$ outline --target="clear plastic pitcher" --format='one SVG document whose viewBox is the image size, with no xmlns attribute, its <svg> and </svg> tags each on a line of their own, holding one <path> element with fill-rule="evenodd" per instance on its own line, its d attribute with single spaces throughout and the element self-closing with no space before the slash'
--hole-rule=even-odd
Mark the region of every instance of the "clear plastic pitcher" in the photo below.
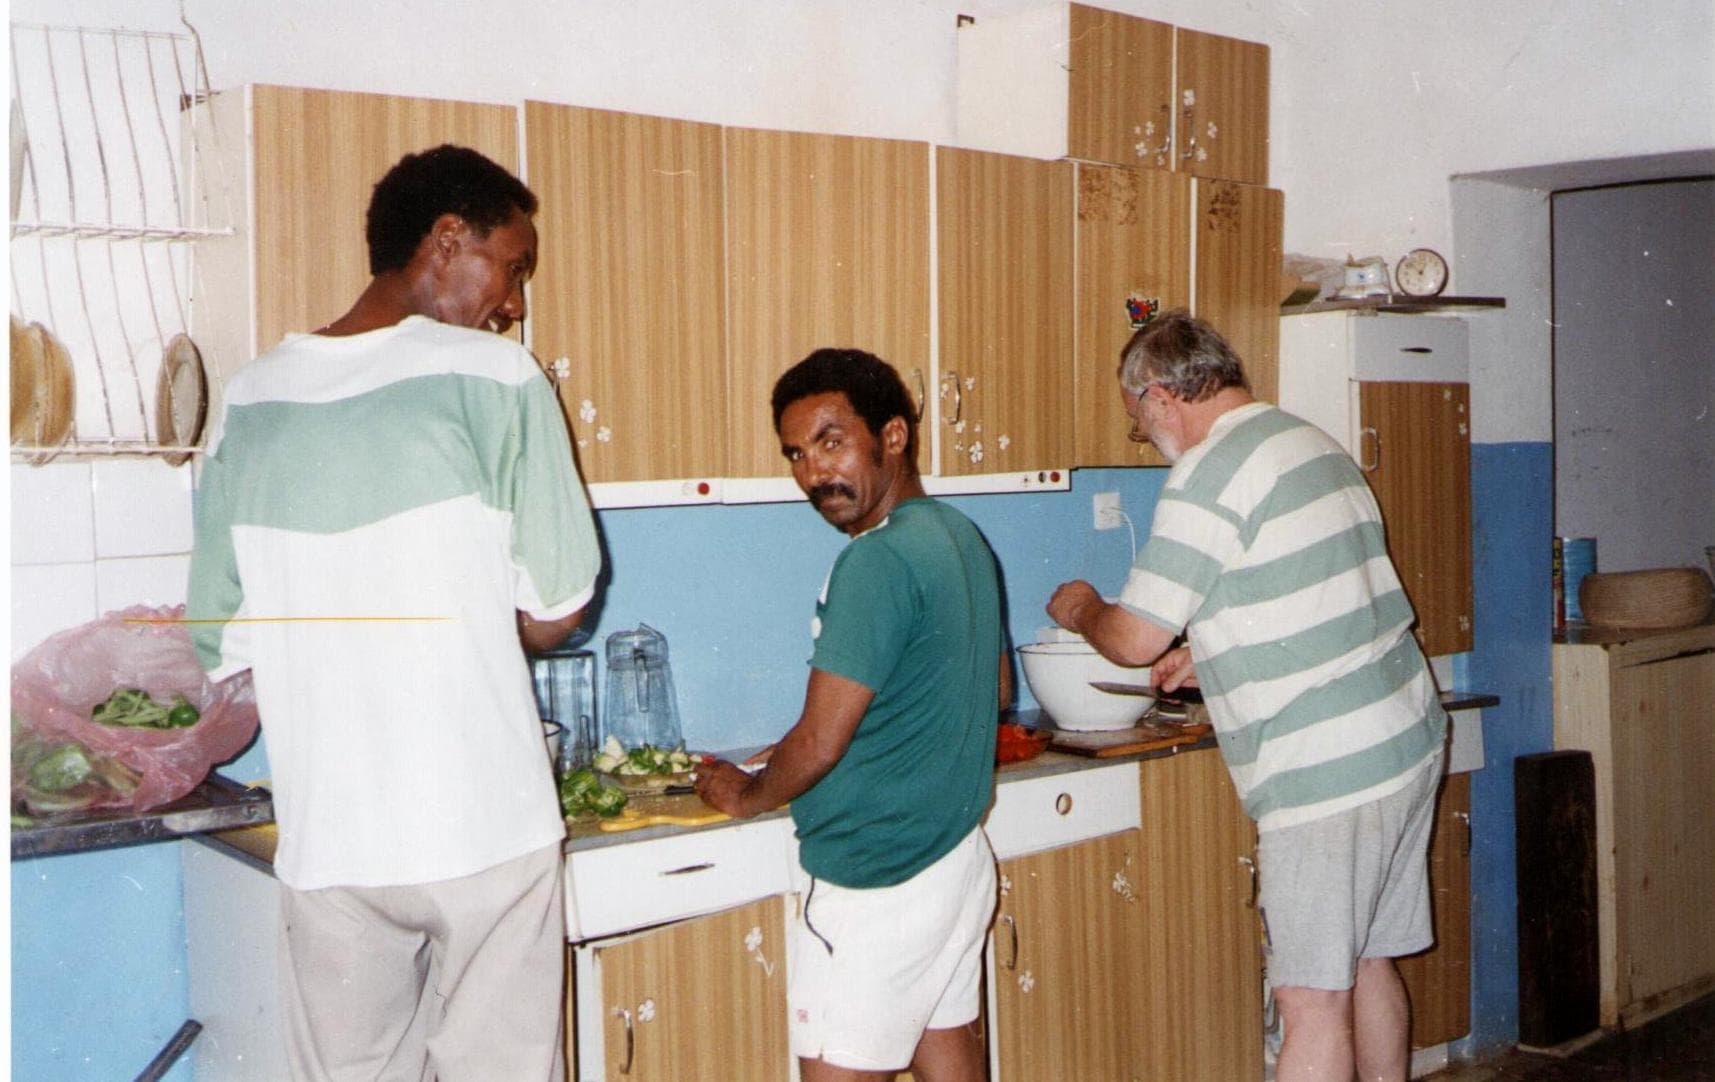
<svg viewBox="0 0 1715 1082">
<path fill-rule="evenodd" d="M 590 764 L 596 750 L 597 736 L 595 686 L 595 657 L 591 652 L 559 648 L 531 658 L 531 670 L 538 708 L 543 721 L 557 721 L 563 728 L 555 767 L 558 777 Z"/>
<path fill-rule="evenodd" d="M 680 747 L 682 739 L 679 713 L 665 636 L 641 623 L 637 629 L 611 633 L 606 640 L 605 702 L 601 720 L 603 740 L 610 735 L 626 750 L 647 745 L 668 749 Z"/>
</svg>

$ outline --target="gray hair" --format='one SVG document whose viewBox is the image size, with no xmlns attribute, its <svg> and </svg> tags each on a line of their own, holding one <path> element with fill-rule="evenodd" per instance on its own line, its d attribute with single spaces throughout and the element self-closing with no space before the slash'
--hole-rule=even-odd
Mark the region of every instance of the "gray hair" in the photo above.
<svg viewBox="0 0 1715 1082">
<path fill-rule="evenodd" d="M 1213 326 L 1182 309 L 1171 309 L 1158 316 L 1135 333 L 1122 350 L 1118 374 L 1123 388 L 1134 395 L 1142 395 L 1151 384 L 1160 384 L 1181 400 L 1195 402 L 1211 397 L 1223 388 L 1234 387 L 1250 390 L 1239 356 Z"/>
</svg>

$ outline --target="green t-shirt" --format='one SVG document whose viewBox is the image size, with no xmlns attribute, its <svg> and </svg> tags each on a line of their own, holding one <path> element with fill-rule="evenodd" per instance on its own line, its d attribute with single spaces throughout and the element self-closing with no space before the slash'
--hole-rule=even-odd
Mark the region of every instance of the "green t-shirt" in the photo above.
<svg viewBox="0 0 1715 1082">
<path fill-rule="evenodd" d="M 901 503 L 881 524 L 854 539 L 838 556 L 816 608 L 814 668 L 855 681 L 876 692 L 843 757 L 823 779 L 791 803 L 803 868 L 816 877 L 850 888 L 871 888 L 902 883 L 947 853 L 982 820 L 992 795 L 998 698 L 998 669 L 1003 643 L 996 562 L 976 527 L 957 510 L 922 497 Z"/>
</svg>

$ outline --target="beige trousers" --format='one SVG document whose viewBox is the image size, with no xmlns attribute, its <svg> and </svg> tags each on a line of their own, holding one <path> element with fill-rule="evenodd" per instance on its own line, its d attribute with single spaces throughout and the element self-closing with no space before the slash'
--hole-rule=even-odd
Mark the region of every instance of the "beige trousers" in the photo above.
<svg viewBox="0 0 1715 1082">
<path fill-rule="evenodd" d="M 557 844 L 461 879 L 410 886 L 297 891 L 281 886 L 280 979 L 287 1052 L 294 1079 L 304 1082 L 564 1082 L 563 1005 L 565 942 L 560 848 Z"/>
</svg>

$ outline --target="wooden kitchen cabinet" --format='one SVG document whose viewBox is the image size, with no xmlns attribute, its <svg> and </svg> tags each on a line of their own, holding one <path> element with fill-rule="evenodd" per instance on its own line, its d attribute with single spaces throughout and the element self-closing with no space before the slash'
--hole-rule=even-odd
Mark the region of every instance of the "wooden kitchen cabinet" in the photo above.
<svg viewBox="0 0 1715 1082">
<path fill-rule="evenodd" d="M 1154 874 L 1139 850 L 1140 831 L 1132 830 L 1000 862 L 1000 896 L 992 943 L 993 1020 L 990 1039 L 996 1043 L 999 1082 L 1055 1078 L 1100 1079 L 1130 1078 L 1136 1074 L 1156 1033 L 1135 1008 L 1145 992 L 1143 971 L 1134 963 L 1146 947 L 1139 899 Z"/>
<path fill-rule="evenodd" d="M 927 398 L 930 370 L 929 147 L 924 143 L 830 135 L 731 128 L 725 130 L 726 206 L 726 278 L 729 303 L 728 374 L 728 477 L 790 477 L 773 425 L 769 398 L 778 375 L 816 348 L 829 346 L 861 348 L 892 364 L 920 404 Z M 926 465 L 927 432 L 920 439 L 919 462 Z"/>
<path fill-rule="evenodd" d="M 1411 1008 L 1411 1048 L 1427 1048 L 1461 1038 L 1470 1032 L 1471 928 L 1470 855 L 1471 849 L 1470 774 L 1447 774 L 1440 786 L 1428 857 L 1435 942 L 1429 950 L 1399 959 L 1398 968 L 1406 986 Z"/>
<path fill-rule="evenodd" d="M 1259 185 L 1267 184 L 1269 52 L 1267 45 L 1201 32 L 1082 4 L 1055 4 L 1009 16 L 980 18 L 958 27 L 957 130 L 960 145 L 1043 158 L 1058 158 L 1168 170 Z"/>
<path fill-rule="evenodd" d="M 952 476 L 1066 468 L 1072 458 L 1072 165 L 943 147 L 936 149 L 940 366 L 934 396 L 939 445 L 938 473 Z"/>
<path fill-rule="evenodd" d="M 1416 635 L 1429 657 L 1472 650 L 1471 490 L 1467 327 L 1462 319 L 1446 316 L 1327 312 L 1279 319 L 1281 339 L 1279 405 L 1321 427 L 1351 453 L 1364 473 L 1381 509 L 1389 553 L 1417 616 Z"/>
<path fill-rule="evenodd" d="M 530 287 L 531 345 L 550 373 L 561 367 L 556 383 L 586 482 L 653 482 L 666 502 L 719 497 L 713 481 L 727 475 L 727 403 L 722 138 L 718 125 L 526 101 L 527 180 L 541 201 L 536 223 L 542 238 L 539 265 Z"/>
<path fill-rule="evenodd" d="M 1269 48 L 1262 44 L 1176 27 L 1175 34 L 1176 107 L 1175 146 L 1179 169 L 1194 176 L 1231 180 L 1254 186 L 1268 183 Z"/>
<path fill-rule="evenodd" d="M 214 122 L 197 126 L 200 133 L 226 133 L 202 159 L 209 164 L 200 181 L 213 227 L 231 226 L 231 235 L 211 237 L 194 246 L 193 330 L 217 391 L 225 377 L 291 332 L 311 332 L 344 314 L 370 281 L 364 218 L 375 183 L 404 155 L 451 143 L 472 147 L 512 171 L 518 170 L 517 110 L 508 106 L 353 92 L 252 85 L 214 94 L 206 104 Z"/>
<path fill-rule="evenodd" d="M 1708 624 L 1671 630 L 1624 632 L 1574 628 L 1552 647 L 1554 748 L 1589 751 L 1594 764 L 1599 946 L 1600 1022 L 1605 1027 L 1637 1024 L 1715 988 L 1715 702 L 1715 625 Z"/>
<path fill-rule="evenodd" d="M 1076 166 L 1077 194 L 1075 230 L 1076 282 L 1074 385 L 1075 414 L 1073 460 L 1077 466 L 1165 465 L 1165 461 L 1151 444 L 1132 442 L 1116 375 L 1120 353 L 1134 332 L 1129 302 L 1162 310 L 1189 306 L 1191 290 L 1191 208 L 1194 184 L 1187 177 L 1159 171 L 1081 163 Z"/>
<path fill-rule="evenodd" d="M 1239 803 L 1220 752 L 1208 750 L 1142 761 L 1140 767 L 1143 879 L 1139 886 L 1144 948 L 1133 960 L 1140 996 L 1128 1013 L 1149 1034 L 1140 1068 L 1134 1076 L 1147 1082 L 1221 1082 L 1263 1078 L 1263 977 L 1260 926 L 1255 905 L 1255 829 Z"/>
<path fill-rule="evenodd" d="M 646 1082 L 729 1082 L 737 1077 L 756 1082 L 785 1082 L 789 1075 L 784 940 L 784 898 L 776 896 L 711 915 L 680 921 L 609 941 L 577 945 L 573 979 L 588 986 L 585 1003 L 569 1011 L 586 1033 L 600 1032 L 599 1042 L 586 1038 L 577 1050 L 579 1082 L 623 1078 Z"/>
<path fill-rule="evenodd" d="M 1195 184 L 1196 244 L 1194 314 L 1214 325 L 1242 359 L 1253 395 L 1262 401 L 1277 401 L 1278 384 L 1284 197 L 1281 191 L 1225 181 L 1199 181 Z"/>
</svg>

